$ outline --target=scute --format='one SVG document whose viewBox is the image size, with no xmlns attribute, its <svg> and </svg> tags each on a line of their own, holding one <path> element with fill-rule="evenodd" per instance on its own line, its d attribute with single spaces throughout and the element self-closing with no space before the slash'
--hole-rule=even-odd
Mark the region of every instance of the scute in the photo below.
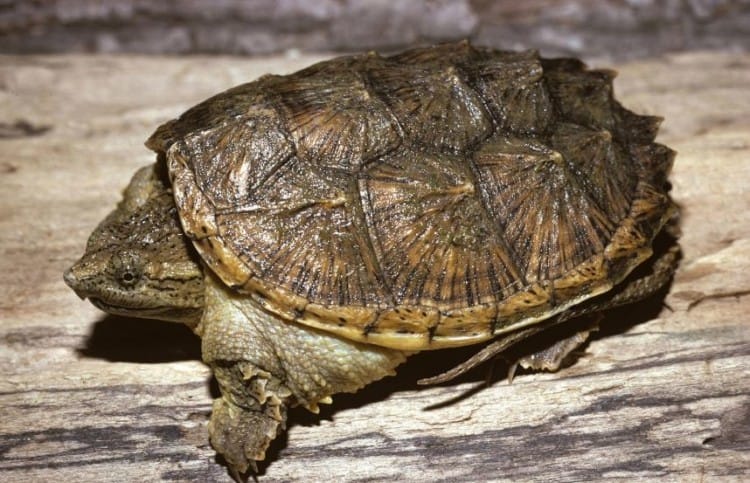
<svg viewBox="0 0 750 483">
<path fill-rule="evenodd" d="M 269 99 L 276 105 L 301 158 L 313 161 L 317 164 L 339 169 L 356 170 L 366 161 L 395 147 L 400 141 L 396 122 L 379 100 L 371 96 L 366 84 L 362 63 L 338 61 L 330 65 L 323 63 L 287 77 L 276 77 L 268 89 Z"/>
<path fill-rule="evenodd" d="M 288 76 L 267 76 L 214 97 L 158 129 L 147 144 L 165 155 L 183 227 L 208 266 L 230 287 L 248 294 L 267 310 L 286 318 L 346 337 L 398 349 L 418 350 L 474 343 L 546 319 L 614 286 L 651 253 L 650 245 L 672 212 L 667 177 L 674 153 L 653 142 L 659 119 L 630 113 L 612 98 L 612 71 L 588 71 L 581 62 L 568 59 L 542 59 L 534 52 L 514 53 L 475 48 L 464 42 L 408 51 L 389 58 L 371 54 L 325 61 Z"/>
<path fill-rule="evenodd" d="M 496 303 L 520 288 L 524 284 L 494 223 L 482 205 L 470 165 L 458 156 L 403 149 L 369 165 L 360 178 L 360 191 L 374 248 L 384 276 L 398 305 L 434 306 L 446 310 L 466 306 Z"/>
<path fill-rule="evenodd" d="M 295 157 L 275 173 L 266 184 L 255 192 L 257 203 L 253 206 L 241 206 L 220 212 L 216 216 L 218 229 L 227 243 L 246 265 L 261 279 L 282 287 L 313 302 L 329 306 L 363 305 L 368 306 L 383 304 L 389 300 L 382 282 L 378 280 L 373 253 L 368 248 L 364 223 L 353 206 L 358 203 L 356 188 L 342 171 L 327 172 L 311 163 Z"/>
<path fill-rule="evenodd" d="M 543 145 L 513 138 L 509 139 L 502 138 L 486 144 L 475 156 L 475 162 L 483 184 L 488 190 L 487 205 L 497 221 L 517 260 L 522 261 L 520 269 L 526 280 L 532 282 L 556 279 L 603 250 L 614 231 L 617 220 L 611 219 L 606 212 L 602 211 L 583 187 L 560 152 Z"/>
<path fill-rule="evenodd" d="M 477 143 L 490 134 L 493 128 L 490 116 L 481 97 L 467 83 L 458 67 L 453 65 L 438 65 L 406 64 L 391 62 L 381 68 L 368 71 L 369 80 L 375 97 L 383 100 L 403 132 L 403 136 L 411 144 L 417 144 L 431 150 L 461 152 Z"/>
</svg>

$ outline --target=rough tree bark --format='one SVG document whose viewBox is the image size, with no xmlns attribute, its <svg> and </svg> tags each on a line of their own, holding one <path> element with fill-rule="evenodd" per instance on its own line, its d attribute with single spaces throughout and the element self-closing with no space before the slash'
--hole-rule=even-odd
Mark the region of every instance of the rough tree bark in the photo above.
<svg viewBox="0 0 750 483">
<path fill-rule="evenodd" d="M 659 140 L 679 151 L 673 175 L 675 199 L 683 206 L 684 260 L 663 305 L 657 298 L 611 315 L 575 364 L 555 374 L 519 374 L 510 386 L 503 379 L 484 387 L 485 368 L 441 387 L 417 387 L 416 379 L 434 374 L 468 354 L 460 351 L 421 354 L 402 367 L 398 377 L 381 381 L 354 395 L 341 395 L 318 416 L 292 411 L 289 432 L 272 447 L 261 481 L 423 480 L 427 481 L 514 480 L 662 479 L 666 481 L 747 480 L 750 476 L 750 134 L 750 55 L 693 53 L 618 66 L 617 95 L 633 111 L 666 116 Z M 205 433 L 213 388 L 208 370 L 199 362 L 199 341 L 183 326 L 108 317 L 74 296 L 62 283 L 61 272 L 80 255 L 90 230 L 113 207 L 134 169 L 153 160 L 141 143 L 157 125 L 210 94 L 268 72 L 289 72 L 309 63 L 311 59 L 150 58 L 128 57 L 0 57 L 0 334 L 0 478 L 4 481 L 230 481 L 225 468 L 217 463 Z"/>
</svg>

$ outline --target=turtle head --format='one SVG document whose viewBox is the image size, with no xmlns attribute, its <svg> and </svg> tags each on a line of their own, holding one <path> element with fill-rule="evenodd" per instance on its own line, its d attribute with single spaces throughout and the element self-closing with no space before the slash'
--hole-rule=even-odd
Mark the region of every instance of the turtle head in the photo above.
<svg viewBox="0 0 750 483">
<path fill-rule="evenodd" d="M 111 314 L 182 322 L 194 327 L 199 322 L 203 309 L 203 273 L 198 257 L 180 225 L 172 195 L 158 164 L 143 168 L 135 174 L 118 207 L 99 224 L 90 237 L 83 257 L 65 272 L 64 281 L 82 298 L 87 298 L 97 307 Z"/>
</svg>

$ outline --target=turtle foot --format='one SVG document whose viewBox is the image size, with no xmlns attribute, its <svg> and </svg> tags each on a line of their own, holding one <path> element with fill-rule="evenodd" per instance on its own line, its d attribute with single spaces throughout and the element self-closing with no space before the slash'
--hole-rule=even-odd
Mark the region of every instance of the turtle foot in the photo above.
<svg viewBox="0 0 750 483">
<path fill-rule="evenodd" d="M 223 398 L 219 398 L 214 401 L 212 414 L 208 429 L 212 446 L 224 457 L 233 472 L 245 474 L 250 467 L 257 473 L 256 462 L 264 460 L 266 451 L 271 442 L 284 429 L 286 416 L 286 407 L 282 404 L 266 404 L 259 408 L 243 408 L 232 403 Z"/>
</svg>

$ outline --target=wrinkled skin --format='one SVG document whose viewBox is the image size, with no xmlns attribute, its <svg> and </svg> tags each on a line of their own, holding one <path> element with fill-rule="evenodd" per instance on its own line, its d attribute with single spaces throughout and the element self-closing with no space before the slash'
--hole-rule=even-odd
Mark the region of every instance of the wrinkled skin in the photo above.
<svg viewBox="0 0 750 483">
<path fill-rule="evenodd" d="M 97 307 L 112 314 L 182 322 L 194 327 L 200 319 L 204 304 L 203 271 L 181 229 L 172 197 L 165 187 L 162 170 L 155 171 L 154 165 L 141 169 L 135 174 L 119 205 L 94 231 L 88 240 L 85 256 L 65 273 L 65 281 L 82 297 L 87 297 Z"/>
<path fill-rule="evenodd" d="M 301 405 L 316 413 L 319 403 L 330 403 L 332 393 L 354 392 L 368 383 L 394 373 L 394 368 L 406 359 L 406 353 L 351 341 L 277 318 L 263 311 L 251 299 L 233 293 L 202 268 L 179 225 L 171 196 L 157 165 L 138 170 L 125 192 L 123 201 L 97 228 L 91 236 L 84 257 L 64 274 L 65 281 L 81 297 L 88 298 L 99 308 L 113 314 L 184 322 L 202 337 L 203 360 L 211 366 L 220 386 L 222 397 L 215 401 L 209 428 L 211 443 L 223 455 L 234 470 L 244 472 L 258 460 L 263 460 L 268 445 L 284 427 L 288 407 Z"/>
</svg>

